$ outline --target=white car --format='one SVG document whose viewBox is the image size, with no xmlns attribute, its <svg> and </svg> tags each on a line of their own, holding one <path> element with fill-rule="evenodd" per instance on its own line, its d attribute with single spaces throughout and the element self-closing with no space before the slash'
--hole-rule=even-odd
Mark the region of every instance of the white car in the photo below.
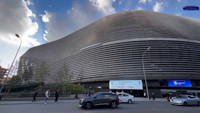
<svg viewBox="0 0 200 113">
<path fill-rule="evenodd" d="M 134 99 L 134 96 L 127 93 L 117 93 L 119 100 L 119 102 L 123 103 L 124 102 L 129 102 L 127 103 L 132 104 Z"/>
<path fill-rule="evenodd" d="M 192 95 L 182 95 L 178 96 L 174 98 L 173 99 L 171 102 L 173 105 L 181 105 L 185 106 L 190 105 L 196 105 L 200 106 L 200 99 L 199 98 Z"/>
</svg>

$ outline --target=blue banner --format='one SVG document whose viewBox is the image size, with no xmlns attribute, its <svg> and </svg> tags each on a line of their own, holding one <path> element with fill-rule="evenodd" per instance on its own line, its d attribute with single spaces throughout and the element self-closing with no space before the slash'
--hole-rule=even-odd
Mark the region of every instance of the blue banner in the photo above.
<svg viewBox="0 0 200 113">
<path fill-rule="evenodd" d="M 168 80 L 168 83 L 169 87 L 192 87 L 192 85 L 190 81 L 191 80 Z"/>
</svg>

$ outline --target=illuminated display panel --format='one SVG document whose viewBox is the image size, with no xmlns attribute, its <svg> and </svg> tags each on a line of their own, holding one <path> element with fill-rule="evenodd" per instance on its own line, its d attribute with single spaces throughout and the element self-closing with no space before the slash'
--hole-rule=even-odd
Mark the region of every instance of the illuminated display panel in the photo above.
<svg viewBox="0 0 200 113">
<path fill-rule="evenodd" d="M 142 80 L 110 80 L 109 83 L 109 88 L 112 89 L 133 89 L 142 90 L 143 89 Z"/>
<path fill-rule="evenodd" d="M 192 85 L 190 81 L 191 80 L 168 80 L 168 83 L 169 87 L 192 87 Z"/>
</svg>

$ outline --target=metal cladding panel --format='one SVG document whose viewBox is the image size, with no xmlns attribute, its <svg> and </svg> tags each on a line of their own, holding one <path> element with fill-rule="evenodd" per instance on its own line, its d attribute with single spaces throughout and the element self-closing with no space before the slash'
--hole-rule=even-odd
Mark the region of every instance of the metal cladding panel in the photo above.
<svg viewBox="0 0 200 113">
<path fill-rule="evenodd" d="M 82 50 L 79 52 L 61 59 L 53 61 L 46 61 L 49 65 L 51 71 L 51 75 L 46 80 L 46 82 L 55 82 L 59 69 L 66 63 L 70 71 L 69 73 L 73 73 L 70 81 L 79 82 L 106 81 L 117 79 L 129 80 L 132 79 L 144 79 L 144 76 L 142 64 L 142 57 L 144 60 L 144 66 L 145 70 L 148 80 L 163 79 L 200 79 L 200 43 L 191 42 L 175 40 L 157 40 L 149 40 L 133 41 L 117 43 L 105 45 L 99 45 L 89 48 Z M 29 62 L 38 65 L 40 64 L 40 60 L 36 61 L 29 59 Z M 143 58 L 144 51 L 149 47 L 151 47 L 151 49 L 147 51 Z"/>
<path fill-rule="evenodd" d="M 54 60 L 66 57 L 73 54 L 77 52 L 82 48 L 95 44 L 100 42 L 103 43 L 114 41 L 127 39 L 142 38 L 150 37 L 159 38 L 169 38 L 182 39 L 195 40 L 199 40 L 200 30 L 200 20 L 171 15 L 153 12 L 147 11 L 126 11 L 128 12 L 117 13 L 103 18 L 77 31 L 61 39 L 42 45 L 29 49 L 22 57 L 29 57 L 39 59 Z"/>
<path fill-rule="evenodd" d="M 23 73 L 25 68 L 30 65 L 35 69 L 43 62 L 47 62 L 51 74 L 45 78 L 45 82 L 56 82 L 58 78 L 58 72 L 64 64 L 68 64 L 69 72 L 72 76 L 69 80 L 79 82 L 104 81 L 116 79 L 143 79 L 142 60 L 142 56 L 147 48 L 152 47 L 145 55 L 144 60 L 144 66 L 146 71 L 147 79 L 195 79 L 200 78 L 200 45 L 199 41 L 200 31 L 200 21 L 193 19 L 146 11 L 129 11 L 111 15 L 101 19 L 94 23 L 59 40 L 36 47 L 30 49 L 21 57 L 19 69 L 18 73 Z M 30 77 L 30 81 L 34 81 L 34 77 Z"/>
</svg>

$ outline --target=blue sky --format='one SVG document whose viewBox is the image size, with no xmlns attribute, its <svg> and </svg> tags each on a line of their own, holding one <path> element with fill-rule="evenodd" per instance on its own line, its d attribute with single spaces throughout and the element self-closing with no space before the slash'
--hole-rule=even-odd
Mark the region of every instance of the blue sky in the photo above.
<svg viewBox="0 0 200 113">
<path fill-rule="evenodd" d="M 152 11 L 157 10 L 153 8 L 158 4 L 157 12 L 161 12 L 170 14 L 183 16 L 195 18 L 199 18 L 200 16 L 200 15 L 199 11 L 184 11 L 182 8 L 187 5 L 195 5 L 199 4 L 200 7 L 200 1 L 198 0 L 107 0 L 107 1 L 111 1 L 110 4 L 106 1 L 105 7 L 112 8 L 114 10 L 103 14 L 97 11 L 92 13 L 90 15 L 95 17 L 96 18 L 92 18 L 90 22 L 85 22 L 87 23 L 86 25 L 103 17 L 110 14 L 120 12 L 139 9 Z M 45 24 L 42 20 L 42 19 L 41 15 L 45 15 L 45 11 L 50 13 L 54 13 L 56 16 L 62 20 L 66 19 L 71 15 L 66 15 L 67 11 L 71 11 L 75 6 L 76 8 L 76 4 L 80 5 L 85 8 L 86 12 L 87 11 L 87 7 L 89 4 L 89 2 L 98 2 L 98 0 L 58 0 L 60 1 L 54 0 L 33 0 L 31 1 L 34 5 L 29 6 L 30 8 L 37 17 L 37 21 L 39 24 L 39 29 L 35 36 L 42 43 L 46 43 L 46 41 L 42 38 L 45 31 L 43 30 L 48 30 L 47 26 L 46 25 L 50 23 Z M 78 26 L 74 29 L 77 30 L 84 26 Z M 61 35 L 62 36 L 57 38 L 60 38 L 66 35 Z M 77 9 L 83 9 L 78 7 Z M 106 0 L 99 0 L 101 1 L 105 1 Z M 74 31 L 73 29 L 70 33 Z M 93 13 L 96 13 L 96 15 L 94 14 Z M 108 6 L 106 6 L 107 3 Z M 67 35 L 68 33 L 65 34 Z"/>
<path fill-rule="evenodd" d="M 25 52 L 30 48 L 36 46 L 56 40 L 61 38 L 99 19 L 108 15 L 120 12 L 134 10 L 147 10 L 156 12 L 160 12 L 174 15 L 195 18 L 200 19 L 200 11 L 184 11 L 183 8 L 184 6 L 191 5 L 200 6 L 200 0 L 0 0 L 0 26 L 1 24 L 0 33 L 0 66 L 7 68 L 11 63 L 14 56 L 17 50 L 19 44 L 19 40 L 13 34 L 18 33 L 21 37 L 23 41 L 22 47 L 19 53 L 18 58 Z"/>
</svg>

